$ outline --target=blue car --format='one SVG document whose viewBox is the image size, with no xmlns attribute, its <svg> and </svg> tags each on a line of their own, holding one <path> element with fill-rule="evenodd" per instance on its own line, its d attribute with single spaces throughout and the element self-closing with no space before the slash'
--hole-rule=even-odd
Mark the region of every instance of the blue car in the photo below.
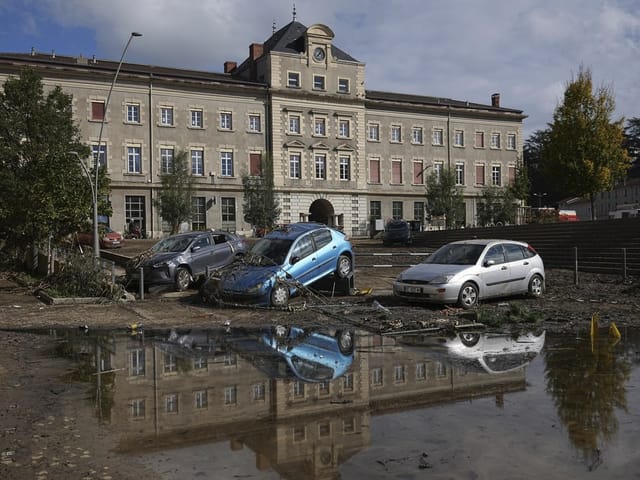
<svg viewBox="0 0 640 480">
<path fill-rule="evenodd" d="M 300 292 L 304 288 L 322 279 L 332 276 L 338 280 L 348 279 L 353 273 L 354 265 L 354 256 L 352 246 L 345 234 L 326 225 L 315 223 L 294 223 L 272 231 L 257 241 L 247 254 L 240 261 L 214 272 L 211 277 L 200 287 L 200 296 L 205 303 L 217 304 L 223 303 L 237 303 L 281 307 L 287 306 L 290 298 Z"/>
</svg>

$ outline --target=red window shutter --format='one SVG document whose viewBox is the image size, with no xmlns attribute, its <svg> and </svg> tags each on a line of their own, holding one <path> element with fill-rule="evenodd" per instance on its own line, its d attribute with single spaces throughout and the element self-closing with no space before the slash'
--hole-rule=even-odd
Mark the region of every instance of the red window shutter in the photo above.
<svg viewBox="0 0 640 480">
<path fill-rule="evenodd" d="M 250 176 L 259 176 L 262 174 L 261 161 L 261 154 L 257 153 L 250 153 Z"/>
<path fill-rule="evenodd" d="M 484 165 L 476 165 L 476 184 L 479 185 L 484 185 L 485 183 L 485 169 Z"/>
<path fill-rule="evenodd" d="M 371 183 L 380 183 L 380 164 L 379 160 L 370 160 L 370 179 Z"/>
<path fill-rule="evenodd" d="M 423 172 L 424 172 L 423 168 L 422 163 L 415 162 L 413 165 L 414 173 L 412 181 L 412 183 L 417 184 L 422 184 L 424 183 L 423 178 Z"/>
<path fill-rule="evenodd" d="M 398 184 L 402 183 L 402 177 L 401 162 L 395 161 L 396 162 L 392 162 L 392 181 L 394 184 Z"/>
<path fill-rule="evenodd" d="M 104 118 L 104 102 L 92 102 L 91 108 L 92 108 L 91 112 L 91 116 L 92 120 L 103 120 Z"/>
</svg>

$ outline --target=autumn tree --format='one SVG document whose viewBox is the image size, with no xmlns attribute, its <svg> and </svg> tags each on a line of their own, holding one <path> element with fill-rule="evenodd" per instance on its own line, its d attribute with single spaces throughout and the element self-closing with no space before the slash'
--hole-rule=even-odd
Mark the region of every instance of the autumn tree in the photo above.
<svg viewBox="0 0 640 480">
<path fill-rule="evenodd" d="M 169 224 L 172 235 L 178 233 L 181 224 L 191 218 L 192 214 L 193 178 L 191 175 L 186 151 L 180 150 L 175 156 L 167 172 L 162 175 L 162 185 L 157 198 L 153 202 L 159 209 L 160 214 L 163 220 Z"/>
<path fill-rule="evenodd" d="M 242 175 L 242 180 L 244 192 L 244 201 L 243 206 L 245 214 L 244 219 L 258 230 L 267 231 L 271 229 L 276 223 L 281 211 L 279 203 L 275 197 L 273 178 L 273 164 L 272 160 L 268 155 L 264 155 L 261 161 L 260 172 L 252 172 Z"/>
<path fill-rule="evenodd" d="M 464 204 L 461 186 L 456 186 L 456 181 L 455 172 L 446 166 L 441 172 L 433 172 L 426 178 L 426 210 L 430 216 L 445 217 L 446 228 L 454 228 L 459 223 L 464 220 Z"/>
<path fill-rule="evenodd" d="M 544 143 L 542 159 L 543 172 L 567 196 L 588 196 L 591 203 L 592 219 L 595 219 L 594 194 L 612 188 L 615 182 L 625 176 L 630 164 L 629 156 L 623 146 L 623 119 L 611 121 L 615 108 L 615 101 L 611 90 L 605 86 L 594 89 L 590 70 L 581 67 L 576 78 L 567 85 L 562 103 L 555 110 L 548 137 Z"/>
<path fill-rule="evenodd" d="M 80 161 L 90 155 L 90 149 L 81 143 L 79 129 L 72 116 L 72 96 L 63 93 L 61 87 L 55 87 L 45 93 L 41 77 L 27 68 L 17 77 L 9 78 L 0 90 L 0 192 L 0 237 L 4 242 L 4 248 L 12 251 L 20 260 L 29 247 L 62 242 L 65 237 L 79 229 L 92 215 L 92 185 Z"/>
</svg>

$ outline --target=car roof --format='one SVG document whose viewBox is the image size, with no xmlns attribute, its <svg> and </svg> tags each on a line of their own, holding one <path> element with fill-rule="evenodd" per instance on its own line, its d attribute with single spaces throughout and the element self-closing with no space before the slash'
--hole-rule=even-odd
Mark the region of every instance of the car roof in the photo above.
<svg viewBox="0 0 640 480">
<path fill-rule="evenodd" d="M 511 243 L 521 245 L 526 247 L 527 243 L 519 241 L 514 240 L 502 239 L 471 239 L 467 240 L 463 240 L 452 242 L 450 244 L 463 244 L 486 245 L 498 243 Z"/>
<path fill-rule="evenodd" d="M 298 223 L 286 224 L 268 233 L 265 237 L 266 238 L 294 239 L 307 232 L 323 228 L 329 228 L 325 225 L 320 223 L 308 222 L 300 222 Z"/>
</svg>

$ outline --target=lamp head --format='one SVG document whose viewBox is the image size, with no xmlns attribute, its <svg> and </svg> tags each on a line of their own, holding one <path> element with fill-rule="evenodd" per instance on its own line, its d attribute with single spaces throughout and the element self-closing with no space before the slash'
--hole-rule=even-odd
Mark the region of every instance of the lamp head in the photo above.
<svg viewBox="0 0 640 480">
<path fill-rule="evenodd" d="M 142 37 L 143 35 L 141 33 L 137 32 L 131 32 L 131 36 L 136 37 Z"/>
</svg>

